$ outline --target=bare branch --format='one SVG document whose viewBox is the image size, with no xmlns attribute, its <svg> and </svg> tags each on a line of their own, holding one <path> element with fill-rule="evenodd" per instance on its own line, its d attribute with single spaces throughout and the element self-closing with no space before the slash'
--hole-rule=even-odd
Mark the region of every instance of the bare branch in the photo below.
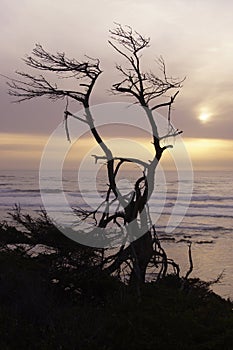
<svg viewBox="0 0 233 350">
<path fill-rule="evenodd" d="M 161 137 L 159 137 L 159 139 L 160 141 L 164 139 L 166 139 L 170 137 L 175 137 L 184 132 L 182 131 L 177 129 L 174 133 L 169 133 Z"/>
<path fill-rule="evenodd" d="M 186 274 L 184 278 L 184 280 L 187 280 L 189 276 L 193 270 L 193 265 L 192 254 L 191 245 L 192 247 L 192 243 L 191 241 L 188 245 L 188 249 L 189 265 L 189 269 Z"/>
<path fill-rule="evenodd" d="M 146 38 L 144 37 L 136 31 L 133 31 L 131 27 L 129 26 L 124 26 L 124 27 L 120 24 L 118 23 L 114 23 L 116 24 L 116 28 L 112 30 L 109 31 L 111 35 L 111 39 L 125 48 L 125 49 L 133 54 L 138 53 L 138 52 L 146 47 L 149 47 L 150 38 Z M 116 49 L 111 42 L 110 42 L 112 46 Z"/>
<path fill-rule="evenodd" d="M 38 43 L 32 52 L 32 56 L 28 56 L 23 60 L 29 67 L 48 72 L 52 72 L 61 75 L 68 74 L 68 76 L 83 81 L 78 85 L 82 88 L 79 91 L 75 90 L 67 90 L 59 88 L 56 84 L 50 83 L 47 78 L 42 75 L 36 76 L 27 73 L 19 72 L 15 72 L 24 80 L 12 79 L 8 78 L 8 86 L 10 87 L 9 94 L 18 98 L 16 102 L 19 102 L 38 97 L 46 97 L 53 100 L 62 99 L 67 96 L 87 106 L 91 92 L 97 78 L 101 73 L 99 65 L 99 60 L 88 57 L 88 60 L 84 62 L 79 62 L 74 59 L 69 59 L 62 53 L 52 54 L 44 50 Z"/>
<path fill-rule="evenodd" d="M 149 164 L 136 158 L 129 158 L 117 157 L 113 157 L 114 160 L 118 160 L 122 163 L 126 162 L 133 163 L 141 165 L 145 168 L 146 168 L 150 165 Z M 95 158 L 95 163 L 97 163 L 99 159 L 103 160 L 105 160 L 108 159 L 104 156 L 93 155 L 91 156 Z"/>
<path fill-rule="evenodd" d="M 65 111 L 64 113 L 67 117 L 70 116 L 78 120 L 87 124 L 89 124 L 87 120 L 83 119 L 80 117 L 79 117 L 72 113 L 68 111 Z"/>
<path fill-rule="evenodd" d="M 68 100 L 68 96 L 66 99 L 66 105 L 64 113 L 64 120 L 65 128 L 67 139 L 70 143 L 71 142 L 70 135 L 69 136 L 68 121 L 68 113 L 67 108 L 68 110 L 68 105 L 69 101 Z"/>
<path fill-rule="evenodd" d="M 170 106 L 174 103 L 175 99 L 179 92 L 178 90 L 174 95 L 170 97 L 170 101 L 156 105 L 151 108 L 152 111 L 159 108 L 164 107 Z"/>
</svg>

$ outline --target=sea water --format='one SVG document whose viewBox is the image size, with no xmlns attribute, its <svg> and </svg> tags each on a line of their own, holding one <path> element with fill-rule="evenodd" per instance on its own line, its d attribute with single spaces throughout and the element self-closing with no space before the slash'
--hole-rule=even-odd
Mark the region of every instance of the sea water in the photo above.
<svg viewBox="0 0 233 350">
<path fill-rule="evenodd" d="M 158 236 L 162 238 L 162 244 L 168 255 L 181 265 L 181 274 L 185 274 L 189 267 L 188 254 L 188 243 L 192 241 L 192 253 L 194 268 L 191 277 L 198 277 L 205 280 L 213 280 L 223 273 L 220 283 L 213 286 L 214 291 L 226 298 L 233 298 L 233 260 L 232 256 L 233 246 L 233 184 L 231 172 L 199 172 L 194 172 L 194 180 L 191 201 L 189 196 L 191 181 L 184 181 L 180 185 L 176 172 L 167 172 L 162 178 L 158 177 L 153 194 L 149 203 L 152 221 L 156 224 Z M 11 220 L 9 214 L 15 204 L 19 204 L 24 212 L 35 216 L 43 205 L 39 185 L 39 171 L 20 171 L 0 171 L 0 220 Z M 98 206 L 103 199 L 107 186 L 107 178 L 103 175 L 99 175 L 94 181 L 91 173 L 79 178 L 77 171 L 65 171 L 63 174 L 62 191 L 71 207 L 81 206 L 85 208 Z M 55 184 L 57 180 L 51 172 L 46 179 L 47 183 L 46 188 L 41 188 L 51 199 L 58 198 L 61 188 Z M 137 175 L 132 171 L 127 172 L 122 177 L 118 179 L 121 190 L 127 193 L 133 185 Z M 59 216 L 64 209 L 55 199 L 53 209 Z M 178 205 L 180 210 L 177 212 L 173 209 Z M 170 230 L 166 228 L 170 219 Z"/>
</svg>

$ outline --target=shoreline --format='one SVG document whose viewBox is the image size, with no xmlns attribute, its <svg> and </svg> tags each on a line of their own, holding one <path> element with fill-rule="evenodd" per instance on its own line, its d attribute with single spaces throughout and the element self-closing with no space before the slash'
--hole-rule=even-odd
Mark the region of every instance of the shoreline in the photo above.
<svg viewBox="0 0 233 350">
<path fill-rule="evenodd" d="M 215 293 L 226 300 L 229 299 L 233 300 L 233 281 L 230 277 L 233 270 L 233 264 L 229 265 L 227 269 L 225 264 L 223 266 L 223 260 L 217 263 L 216 252 L 219 248 L 225 249 L 225 239 L 221 238 L 222 244 L 219 239 L 211 242 L 207 240 L 202 243 L 202 240 L 192 244 L 192 255 L 194 266 L 190 278 L 200 278 L 201 280 L 208 281 L 215 280 L 223 272 L 223 277 L 217 284 L 213 284 L 211 288 Z M 171 237 L 169 234 L 167 237 L 163 235 L 161 242 L 168 256 L 178 263 L 181 269 L 181 275 L 185 274 L 189 267 L 188 256 L 188 243 L 192 240 L 192 236 L 181 240 L 180 237 Z M 16 228 L 19 234 L 27 231 L 22 225 L 15 223 L 12 227 L 10 222 L 8 222 L 9 230 Z M 206 259 L 207 254 L 211 255 L 215 262 L 215 264 L 212 262 L 210 256 L 207 264 Z M 203 261 L 204 257 L 207 265 L 203 265 Z M 230 255 L 230 250 L 229 252 L 229 264 L 231 263 Z M 229 244 L 227 249 L 231 250 Z M 34 218 L 38 218 L 37 214 Z M 224 256 L 223 254 L 219 256 Z M 14 223 L 13 218 L 12 221 Z"/>
</svg>

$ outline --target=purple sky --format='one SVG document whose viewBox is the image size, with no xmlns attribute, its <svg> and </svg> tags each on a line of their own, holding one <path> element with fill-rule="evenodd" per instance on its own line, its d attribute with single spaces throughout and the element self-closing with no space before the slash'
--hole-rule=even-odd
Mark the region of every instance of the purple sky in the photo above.
<svg viewBox="0 0 233 350">
<path fill-rule="evenodd" d="M 233 24 L 232 20 L 233 4 L 227 0 L 220 1 L 214 0 L 166 1 L 158 0 L 100 1 L 88 0 L 84 2 L 73 0 L 65 2 L 61 0 L 55 1 L 1 0 L 1 25 L 1 74 L 13 77 L 15 69 L 27 71 L 21 59 L 33 49 L 35 43 L 40 43 L 49 51 L 65 51 L 68 56 L 82 59 L 84 54 L 100 58 L 103 71 L 97 85 L 92 99 L 93 103 L 102 103 L 116 100 L 106 92 L 119 77 L 114 71 L 115 62 L 123 62 L 108 44 L 108 29 L 113 28 L 115 21 L 124 24 L 128 24 L 141 33 L 151 37 L 151 47 L 144 52 L 143 65 L 146 70 L 156 70 L 155 58 L 162 54 L 166 62 L 168 73 L 174 76 L 187 77 L 182 90 L 177 99 L 173 113 L 174 125 L 184 131 L 184 137 L 188 139 L 211 139 L 212 152 L 217 152 L 218 157 L 224 154 L 224 165 L 232 163 L 232 154 L 221 152 L 221 143 L 215 144 L 213 140 L 224 140 L 232 147 L 233 117 L 232 81 L 233 71 Z M 43 99 L 13 105 L 8 94 L 4 78 L 0 78 L 1 127 L 0 132 L 0 144 L 4 168 L 12 168 L 14 160 L 14 146 L 16 152 L 18 146 L 15 135 L 25 135 L 25 144 L 29 145 L 34 136 L 44 141 L 62 120 L 64 102 L 52 103 Z M 203 123 L 199 118 L 204 112 L 210 118 Z M 26 156 L 25 163 L 29 161 Z"/>
</svg>

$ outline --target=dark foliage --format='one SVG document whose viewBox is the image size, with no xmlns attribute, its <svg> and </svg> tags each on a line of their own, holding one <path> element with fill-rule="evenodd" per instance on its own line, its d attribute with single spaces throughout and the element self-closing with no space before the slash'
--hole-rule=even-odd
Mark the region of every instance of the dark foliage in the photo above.
<svg viewBox="0 0 233 350">
<path fill-rule="evenodd" d="M 64 249 L 58 249 L 62 244 L 64 237 L 55 234 L 55 230 L 52 226 L 48 226 L 43 235 L 36 236 L 35 230 L 25 233 L 19 231 L 5 224 L 0 227 L 0 237 L 2 249 L 0 255 L 0 327 L 1 331 L 0 346 L 2 350 L 34 349 L 38 350 L 79 349 L 91 350 L 96 349 L 116 350 L 123 349 L 188 349 L 219 349 L 220 345 L 224 350 L 232 349 L 233 341 L 233 322 L 232 303 L 224 300 L 209 290 L 209 285 L 197 279 L 189 279 L 185 281 L 175 275 L 170 275 L 156 283 L 145 284 L 142 288 L 140 302 L 135 290 L 99 269 L 99 252 L 79 245 L 69 247 L 68 241 Z M 55 253 L 48 255 L 40 254 L 36 257 L 31 257 L 21 248 L 13 250 L 6 249 L 6 243 L 12 243 L 13 235 L 17 238 L 18 243 L 27 236 L 27 244 L 51 242 L 53 237 L 57 237 L 54 241 Z M 77 265 L 71 265 L 68 252 L 73 254 L 76 248 L 80 259 L 75 260 Z M 8 233 L 9 241 L 5 238 Z"/>
<path fill-rule="evenodd" d="M 147 284 L 143 287 L 141 303 L 138 303 L 138 297 L 127 287 L 122 285 L 112 277 L 105 275 L 100 271 L 94 274 L 76 275 L 69 271 L 59 272 L 59 283 L 51 283 L 51 275 L 49 271 L 51 257 L 35 259 L 22 257 L 20 252 L 9 252 L 0 254 L 0 275 L 1 279 L 0 300 L 0 320 L 1 334 L 0 343 L 1 349 L 110 349 L 194 349 L 219 349 L 219 345 L 226 349 L 232 349 L 233 339 L 233 322 L 232 305 L 212 293 L 208 293 L 197 285 L 190 283 L 189 291 L 180 289 L 180 281 L 170 275 L 158 284 Z"/>
</svg>

